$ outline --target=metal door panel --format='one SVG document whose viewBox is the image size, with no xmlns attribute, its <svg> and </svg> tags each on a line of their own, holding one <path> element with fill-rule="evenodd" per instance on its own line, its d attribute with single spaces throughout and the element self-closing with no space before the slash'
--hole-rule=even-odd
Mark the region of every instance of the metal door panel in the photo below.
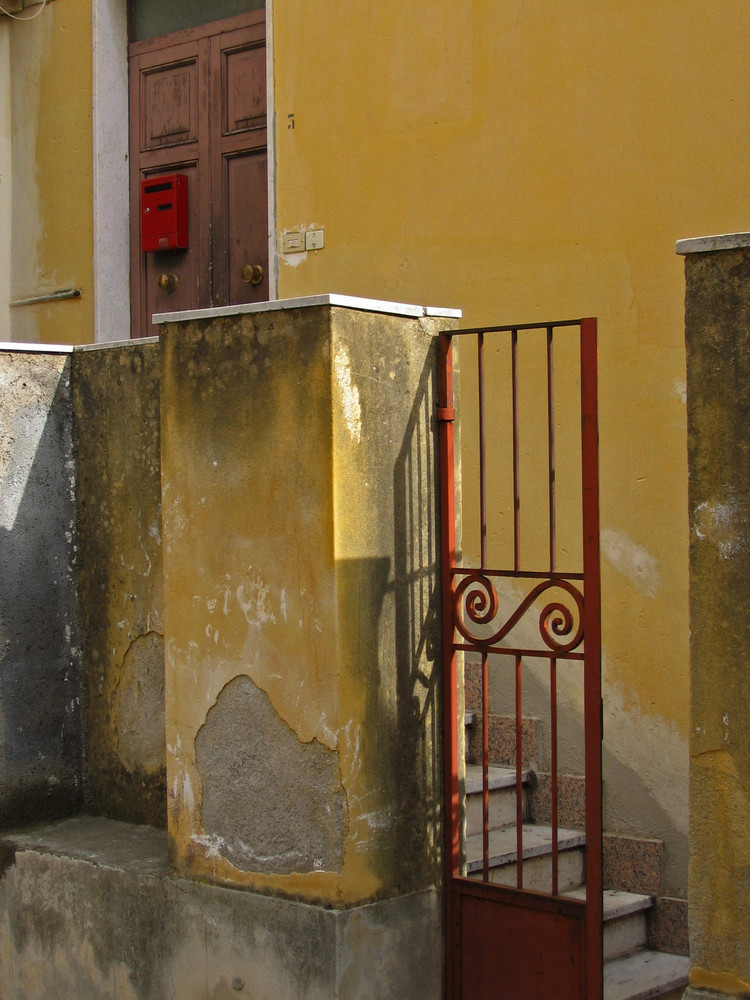
<svg viewBox="0 0 750 1000">
<path fill-rule="evenodd" d="M 464 884 L 457 891 L 461 936 L 472 943 L 461 966 L 461 995 L 468 998 L 507 997 L 517 1000 L 579 1000 L 586 996 L 585 933 L 585 904 L 575 901 L 535 898 L 530 894 L 492 888 L 479 884 Z"/>
</svg>

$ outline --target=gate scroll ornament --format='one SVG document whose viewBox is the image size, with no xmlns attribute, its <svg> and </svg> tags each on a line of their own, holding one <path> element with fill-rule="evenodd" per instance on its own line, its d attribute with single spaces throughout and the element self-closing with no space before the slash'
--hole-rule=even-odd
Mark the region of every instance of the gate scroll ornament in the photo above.
<svg viewBox="0 0 750 1000">
<path fill-rule="evenodd" d="M 554 654 L 563 655 L 574 650 L 582 643 L 584 635 L 584 612 L 583 595 L 570 581 L 560 578 L 544 580 L 535 586 L 508 619 L 490 635 L 484 634 L 483 628 L 490 627 L 498 614 L 499 602 L 497 591 L 488 573 L 480 570 L 455 572 L 454 580 L 459 573 L 467 573 L 453 592 L 453 616 L 455 627 L 468 642 L 472 650 L 488 652 L 516 652 L 516 647 L 506 648 L 496 646 L 516 627 L 544 591 L 559 589 L 569 594 L 574 602 L 576 614 L 572 612 L 570 607 L 559 600 L 548 603 L 540 610 L 538 626 L 541 638 Z M 472 624 L 480 632 L 471 632 Z"/>
</svg>

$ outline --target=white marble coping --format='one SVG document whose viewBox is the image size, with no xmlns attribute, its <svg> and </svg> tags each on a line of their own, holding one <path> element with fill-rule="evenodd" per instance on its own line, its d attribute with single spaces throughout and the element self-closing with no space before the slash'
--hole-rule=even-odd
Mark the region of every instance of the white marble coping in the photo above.
<svg viewBox="0 0 750 1000">
<path fill-rule="evenodd" d="M 462 310 L 408 304 L 337 294 L 321 294 L 295 298 L 176 312 L 155 314 L 152 318 L 154 324 L 241 315 L 247 313 L 256 313 L 328 305 L 359 310 L 418 318 L 427 317 L 461 318 Z"/>
<path fill-rule="evenodd" d="M 145 344 L 159 343 L 159 336 L 144 337 L 126 340 L 103 342 L 92 344 L 74 345 L 37 344 L 18 342 L 0 342 L 0 351 L 16 352 L 62 354 L 68 354 L 81 351 L 87 352 L 107 349 L 128 347 Z"/>
<path fill-rule="evenodd" d="M 5 351 L 19 353 L 34 353 L 67 354 L 71 353 L 75 349 L 70 345 L 40 344 L 36 343 L 12 342 L 0 342 L 0 351 Z"/>
<path fill-rule="evenodd" d="M 675 247 L 677 254 L 684 255 L 694 253 L 726 250 L 750 247 L 750 233 L 731 233 L 695 238 L 685 239 L 677 241 Z"/>
<path fill-rule="evenodd" d="M 423 306 L 336 294 L 317 295 L 288 299 L 168 313 L 155 314 L 152 321 L 156 324 L 264 312 L 324 305 L 329 305 L 365 311 L 412 317 L 462 318 L 462 310 L 439 307 Z M 48 353 L 71 353 L 75 351 L 92 351 L 133 346 L 158 342 L 158 336 L 82 345 L 65 345 L 0 342 L 0 351 Z"/>
<path fill-rule="evenodd" d="M 75 351 L 94 351 L 112 348 L 120 348 L 138 345 L 158 343 L 160 338 L 154 334 L 154 336 L 124 340 L 101 342 L 93 344 L 79 345 L 74 348 Z"/>
</svg>

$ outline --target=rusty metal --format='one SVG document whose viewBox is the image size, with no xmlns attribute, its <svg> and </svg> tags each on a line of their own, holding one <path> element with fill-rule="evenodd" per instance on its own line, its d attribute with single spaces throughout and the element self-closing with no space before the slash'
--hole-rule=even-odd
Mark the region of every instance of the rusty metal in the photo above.
<svg viewBox="0 0 750 1000">
<path fill-rule="evenodd" d="M 458 740 L 456 703 L 457 685 L 457 658 L 453 643 L 452 587 L 451 574 L 456 562 L 454 462 L 454 442 L 453 423 L 455 416 L 453 399 L 452 338 L 442 333 L 439 338 L 439 396 L 438 417 L 441 472 L 440 494 L 441 506 L 441 567 L 442 603 L 443 691 L 444 801 L 444 840 L 443 844 L 446 924 L 445 980 L 447 995 L 456 996 L 458 960 L 457 947 L 460 937 L 456 932 L 458 915 L 453 892 L 448 890 L 459 871 L 460 859 L 459 828 Z"/>
<path fill-rule="evenodd" d="M 596 319 L 460 330 L 440 337 L 441 377 L 438 416 L 441 436 L 443 537 L 442 554 L 444 667 L 446 928 L 448 937 L 446 981 L 449 1000 L 494 998 L 498 991 L 530 1000 L 550 996 L 602 1000 L 601 696 Z M 558 684 L 563 666 L 583 672 L 584 705 L 586 881 L 585 901 L 560 897 L 559 833 Z M 527 663 L 548 661 L 551 869 L 547 893 L 524 889 L 524 779 L 523 679 Z M 514 659 L 515 831 L 516 888 L 491 883 L 489 788 L 490 747 L 489 662 L 495 655 Z M 478 398 L 479 566 L 456 565 L 452 347 L 453 337 L 476 341 Z M 558 502 L 557 410 L 555 345 L 559 336 L 579 337 L 580 413 L 581 471 L 582 566 L 559 566 L 558 527 L 565 524 Z M 458 786 L 457 655 L 476 656 L 481 670 L 482 853 L 480 882 L 463 874 Z M 522 422 L 527 412 L 519 355 L 529 330 L 545 337 L 546 523 L 531 526 L 549 544 L 544 566 L 525 565 L 521 541 L 528 536 L 534 506 L 522 497 Z M 512 483 L 512 566 L 489 566 L 489 523 L 497 509 L 488 493 L 488 456 L 496 436 L 487 413 L 487 343 L 507 337 L 510 343 L 510 479 Z M 524 590 L 509 612 L 500 599 L 510 583 Z M 537 943 L 543 939 L 549 960 L 546 965 Z"/>
<path fill-rule="evenodd" d="M 519 430 L 518 407 L 518 366 L 517 362 L 518 328 L 511 329 L 512 381 L 512 428 L 513 484 L 514 547 L 514 571 L 518 572 L 520 565 L 520 492 L 519 469 Z"/>
<path fill-rule="evenodd" d="M 521 807 L 523 794 L 523 740 L 522 717 L 522 657 L 516 653 L 515 660 L 515 753 L 516 775 L 515 789 L 516 797 L 516 882 L 518 890 L 523 889 L 523 816 Z"/>
<path fill-rule="evenodd" d="M 489 680 L 488 657 L 485 651 L 482 655 L 482 735 L 482 823 L 483 845 L 483 860 L 482 869 L 483 881 L 489 881 Z"/>
<path fill-rule="evenodd" d="M 602 860 L 602 756 L 601 617 L 600 566 L 597 387 L 597 323 L 593 317 L 581 321 L 581 343 L 582 460 L 583 567 L 586 591 L 585 616 L 587 667 L 584 676 L 584 708 L 586 723 L 586 810 L 587 958 L 588 996 L 597 1000 L 603 993 L 602 893 L 603 885 Z"/>
<path fill-rule="evenodd" d="M 74 288 L 70 288 L 19 299 L 12 300 L 8 303 L 10 307 L 24 306 L 78 298 L 82 296 L 82 289 Z"/>
</svg>

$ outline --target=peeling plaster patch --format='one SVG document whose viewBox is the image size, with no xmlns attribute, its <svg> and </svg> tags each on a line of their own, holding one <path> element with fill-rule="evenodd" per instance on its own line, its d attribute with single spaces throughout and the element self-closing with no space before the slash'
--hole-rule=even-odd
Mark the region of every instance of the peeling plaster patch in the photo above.
<svg viewBox="0 0 750 1000">
<path fill-rule="evenodd" d="M 195 739 L 195 759 L 203 790 L 200 819 L 204 832 L 192 839 L 210 851 L 217 850 L 239 870 L 271 874 L 342 870 L 347 824 L 347 803 L 341 779 L 338 753 L 313 740 L 303 744 L 292 729 L 279 717 L 267 695 L 248 676 L 238 676 L 224 686 Z"/>
<path fill-rule="evenodd" d="M 361 438 L 361 409 L 359 393 L 357 386 L 353 384 L 350 359 L 348 353 L 345 348 L 341 347 L 337 351 L 334 360 L 334 366 L 344 417 L 351 439 L 359 445 Z"/>
<path fill-rule="evenodd" d="M 602 552 L 614 567 L 634 584 L 642 592 L 650 597 L 654 597 L 661 586 L 661 581 L 658 568 L 658 560 L 643 547 L 634 542 L 625 532 L 605 528 L 601 534 L 601 544 Z"/>
<path fill-rule="evenodd" d="M 259 629 L 265 624 L 276 624 L 276 619 L 267 601 L 270 587 L 264 584 L 260 577 L 256 577 L 249 582 L 247 597 L 245 591 L 245 583 L 240 584 L 236 591 L 236 597 L 248 623 L 252 626 Z M 252 568 L 248 567 L 248 575 Z"/>
<path fill-rule="evenodd" d="M 686 404 L 686 398 L 687 390 L 686 381 L 683 379 L 676 379 L 674 383 L 674 389 L 675 393 L 683 404 Z"/>
<path fill-rule="evenodd" d="M 288 266 L 295 268 L 307 260 L 308 254 L 307 250 L 287 254 L 283 252 L 282 248 L 284 244 L 284 237 L 290 233 L 297 233 L 305 230 L 304 225 L 295 227 L 284 229 L 279 240 L 279 259 Z"/>
<path fill-rule="evenodd" d="M 192 813 L 195 807 L 195 799 L 189 774 L 187 770 L 183 770 L 182 783 L 182 801 L 183 807 L 188 813 Z"/>
<path fill-rule="evenodd" d="M 723 500 L 718 499 L 704 502 L 696 507 L 693 514 L 693 529 L 698 539 L 707 541 L 716 547 L 721 558 L 726 560 L 746 550 L 748 545 L 747 526 L 742 520 L 742 508 L 734 497 L 730 496 Z"/>
</svg>

